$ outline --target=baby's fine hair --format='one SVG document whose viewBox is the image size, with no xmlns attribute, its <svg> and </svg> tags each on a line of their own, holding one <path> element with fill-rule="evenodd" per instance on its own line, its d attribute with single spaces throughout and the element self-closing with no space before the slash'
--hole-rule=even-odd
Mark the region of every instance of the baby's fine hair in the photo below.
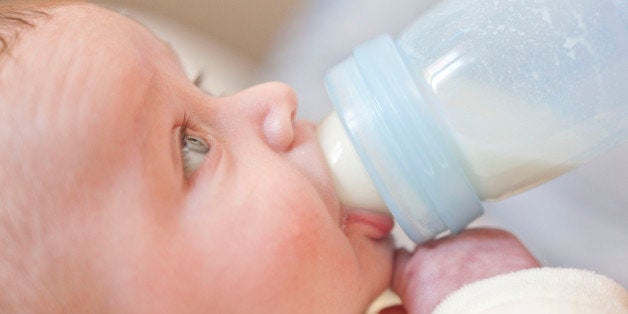
<svg viewBox="0 0 628 314">
<path fill-rule="evenodd" d="M 22 32 L 26 29 L 30 29 L 35 28 L 36 22 L 41 19 L 49 18 L 48 10 L 56 6 L 75 3 L 84 3 L 80 0 L 7 0 L 0 2 L 0 58 L 4 57 L 10 50 L 11 45 L 17 40 Z"/>
<path fill-rule="evenodd" d="M 48 13 L 45 11 L 53 2 L 16 1 L 7 1 L 9 2 L 0 3 L 0 56 L 3 56 L 8 53 L 11 46 L 19 37 L 23 30 L 27 28 L 34 28 L 37 20 L 39 19 L 48 17 Z"/>
</svg>

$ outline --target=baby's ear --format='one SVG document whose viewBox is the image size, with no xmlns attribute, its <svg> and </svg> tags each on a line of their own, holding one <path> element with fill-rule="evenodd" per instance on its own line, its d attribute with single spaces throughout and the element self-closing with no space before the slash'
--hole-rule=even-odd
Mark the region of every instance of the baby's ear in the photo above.
<svg viewBox="0 0 628 314">
<path fill-rule="evenodd" d="M 399 251 L 396 255 L 393 283 L 393 289 L 401 298 L 407 310 L 411 313 L 431 313 L 436 306 L 450 293 L 469 283 L 501 274 L 541 266 L 518 239 L 506 231 L 494 229 L 470 229 L 459 234 L 428 242 L 417 247 L 414 253 Z"/>
</svg>

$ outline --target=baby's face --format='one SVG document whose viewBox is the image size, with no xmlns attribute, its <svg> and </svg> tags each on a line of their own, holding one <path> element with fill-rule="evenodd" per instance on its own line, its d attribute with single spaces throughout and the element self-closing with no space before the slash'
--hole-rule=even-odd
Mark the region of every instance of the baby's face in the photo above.
<svg viewBox="0 0 628 314">
<path fill-rule="evenodd" d="M 344 208 L 339 204 L 315 139 L 313 124 L 294 120 L 296 97 L 287 86 L 277 83 L 263 84 L 226 98 L 213 98 L 196 88 L 185 76 L 174 53 L 140 25 L 124 17 L 91 5 L 74 5 L 55 8 L 51 18 L 32 31 L 25 32 L 11 52 L 13 58 L 3 61 L 0 82 L 2 89 L 0 100 L 17 107 L 9 119 L 28 131 L 19 146 L 28 151 L 22 161 L 37 177 L 41 190 L 51 194 L 58 203 L 48 201 L 38 205 L 55 219 L 48 231 L 55 236 L 49 245 L 56 253 L 56 262 L 69 265 L 67 276 L 79 280 L 94 293 L 87 300 L 105 305 L 116 312 L 212 313 L 243 312 L 282 312 L 359 313 L 389 283 L 393 251 L 388 236 L 392 223 L 390 217 Z M 191 154 L 202 162 L 196 166 L 182 161 Z M 183 145 L 194 152 L 182 152 Z"/>
</svg>

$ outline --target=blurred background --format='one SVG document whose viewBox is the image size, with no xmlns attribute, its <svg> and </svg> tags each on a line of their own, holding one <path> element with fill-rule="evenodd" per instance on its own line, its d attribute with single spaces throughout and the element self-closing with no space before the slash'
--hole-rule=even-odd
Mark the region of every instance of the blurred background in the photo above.
<svg viewBox="0 0 628 314">
<path fill-rule="evenodd" d="M 228 95 L 248 86 L 268 80 L 283 81 L 293 86 L 299 97 L 300 104 L 298 116 L 318 122 L 332 108 L 324 92 L 322 80 L 326 70 L 350 54 L 353 46 L 384 32 L 395 34 L 436 1 L 429 0 L 359 0 L 221 0 L 112 0 L 97 2 L 126 14 L 144 23 L 163 39 L 171 43 L 182 58 L 186 72 L 192 78 L 202 72 L 205 78 L 203 88 L 216 95 Z M 503 227 L 517 235 L 544 265 L 588 269 L 609 276 L 628 288 L 628 144 L 625 144 L 578 169 L 530 191 L 497 203 L 486 203 L 486 214 L 472 225 Z M 400 245 L 412 246 L 399 230 L 394 231 Z"/>
</svg>

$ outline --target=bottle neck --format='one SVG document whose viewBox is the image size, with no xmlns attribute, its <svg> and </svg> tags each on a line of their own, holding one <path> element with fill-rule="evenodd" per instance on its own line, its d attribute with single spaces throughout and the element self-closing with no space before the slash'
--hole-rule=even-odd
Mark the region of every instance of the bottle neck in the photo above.
<svg viewBox="0 0 628 314">
<path fill-rule="evenodd" d="M 341 203 L 349 207 L 363 209 L 380 212 L 388 212 L 386 205 L 379 195 L 368 173 L 349 138 L 336 113 L 332 112 L 320 122 L 316 129 L 317 139 L 327 162 L 333 178 L 336 192 Z"/>
<path fill-rule="evenodd" d="M 330 70 L 326 78 L 326 86 L 339 118 L 376 189 L 397 221 L 412 240 L 418 243 L 426 241 L 447 230 L 458 232 L 483 212 L 482 205 L 454 154 L 449 148 L 439 127 L 405 65 L 402 54 L 390 36 L 386 35 L 370 41 L 356 48 L 352 56 Z"/>
</svg>

